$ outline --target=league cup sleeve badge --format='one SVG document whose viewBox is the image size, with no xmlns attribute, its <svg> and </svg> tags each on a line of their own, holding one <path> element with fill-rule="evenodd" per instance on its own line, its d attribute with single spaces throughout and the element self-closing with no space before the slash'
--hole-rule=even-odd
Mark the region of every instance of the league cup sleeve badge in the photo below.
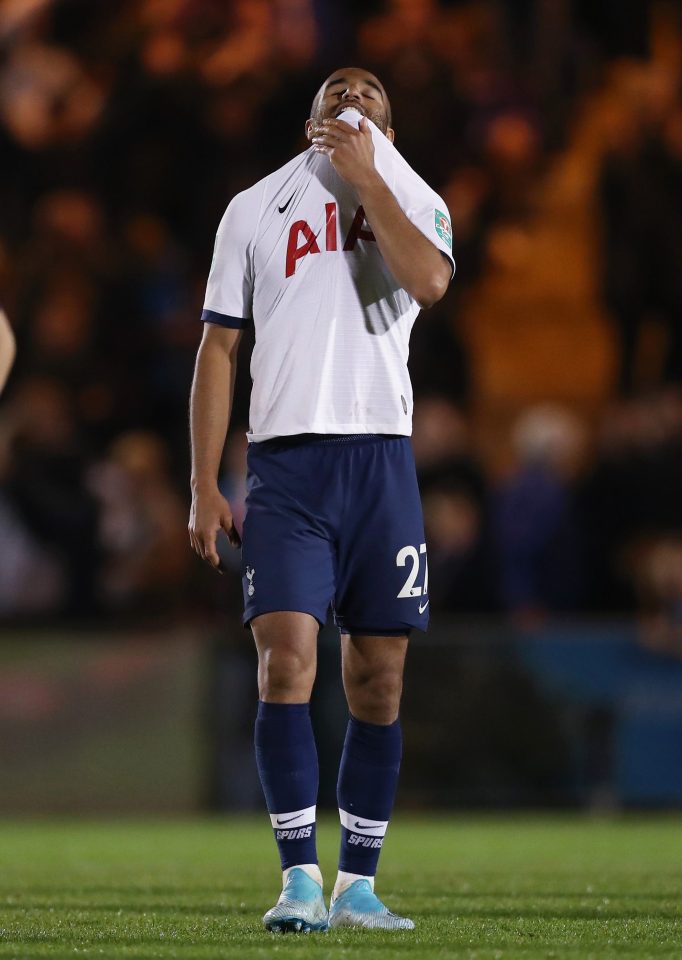
<svg viewBox="0 0 682 960">
<path fill-rule="evenodd" d="M 438 235 L 447 245 L 451 250 L 452 246 L 452 231 L 449 218 L 441 211 L 435 208 L 435 228 Z"/>
</svg>

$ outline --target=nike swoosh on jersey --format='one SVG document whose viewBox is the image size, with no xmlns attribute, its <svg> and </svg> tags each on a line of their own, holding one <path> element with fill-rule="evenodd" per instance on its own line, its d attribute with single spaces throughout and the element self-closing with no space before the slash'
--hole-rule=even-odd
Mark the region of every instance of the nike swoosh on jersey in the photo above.
<svg viewBox="0 0 682 960">
<path fill-rule="evenodd" d="M 422 605 L 420 602 L 418 609 L 418 610 L 420 614 L 424 612 L 428 606 L 430 601 L 428 600 Z"/>
<path fill-rule="evenodd" d="M 292 194 L 288 201 L 282 206 L 278 206 L 278 210 L 280 213 L 284 213 L 293 198 L 294 194 Z"/>
<path fill-rule="evenodd" d="M 298 819 L 303 815 L 301 814 L 297 815 L 297 816 L 283 820 L 277 819 L 277 824 L 280 825 L 284 825 L 294 821 L 294 820 Z"/>
</svg>

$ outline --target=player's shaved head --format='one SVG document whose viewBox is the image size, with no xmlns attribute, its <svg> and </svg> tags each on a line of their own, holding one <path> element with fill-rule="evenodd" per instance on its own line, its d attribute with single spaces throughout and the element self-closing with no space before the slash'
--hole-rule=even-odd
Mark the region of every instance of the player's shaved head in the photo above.
<svg viewBox="0 0 682 960">
<path fill-rule="evenodd" d="M 344 67 L 331 74 L 321 86 L 314 98 L 311 109 L 311 119 L 318 120 L 336 116 L 350 105 L 371 120 L 386 134 L 391 128 L 392 119 L 390 103 L 383 85 L 375 75 L 366 69 L 355 67 Z"/>
</svg>

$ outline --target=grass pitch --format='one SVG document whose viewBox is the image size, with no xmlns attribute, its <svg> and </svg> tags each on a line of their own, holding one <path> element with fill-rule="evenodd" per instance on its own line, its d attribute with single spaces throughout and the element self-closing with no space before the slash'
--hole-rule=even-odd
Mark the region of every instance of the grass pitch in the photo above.
<svg viewBox="0 0 682 960">
<path fill-rule="evenodd" d="M 463 958 L 467 960 L 649 958 L 682 958 L 682 822 L 680 818 L 601 820 L 570 818 L 397 818 L 389 832 L 376 889 L 391 908 L 415 918 L 417 930 L 397 933 L 343 931 L 306 936 L 277 936 L 264 932 L 259 919 L 278 894 L 279 876 L 269 824 L 262 818 L 188 822 L 82 823 L 15 822 L 0 825 L 0 958 L 186 958 L 192 960 L 299 958 L 382 960 L 386 958 Z M 338 830 L 329 819 L 319 827 L 321 859 L 329 887 L 333 881 Z"/>
</svg>

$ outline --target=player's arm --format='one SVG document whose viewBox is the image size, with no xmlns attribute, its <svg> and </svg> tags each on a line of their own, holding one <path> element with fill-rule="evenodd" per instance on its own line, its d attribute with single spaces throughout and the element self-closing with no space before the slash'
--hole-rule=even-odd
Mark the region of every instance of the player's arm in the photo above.
<svg viewBox="0 0 682 960">
<path fill-rule="evenodd" d="M 13 364 L 16 353 L 16 346 L 14 336 L 8 320 L 4 312 L 0 308 L 0 393 L 4 387 L 9 373 Z"/>
<path fill-rule="evenodd" d="M 218 475 L 230 417 L 236 373 L 238 347 L 242 331 L 205 322 L 203 337 L 198 351 L 190 399 L 190 425 L 192 466 L 191 479 L 192 502 L 188 530 L 193 549 L 214 568 L 219 569 L 220 561 L 216 547 L 216 536 L 219 529 L 224 530 L 233 546 L 239 547 L 240 539 L 234 524 L 230 505 L 220 492 L 218 486 Z"/>
<path fill-rule="evenodd" d="M 403 288 L 424 308 L 432 306 L 442 298 L 446 291 L 452 276 L 452 265 L 432 242 L 409 220 L 392 192 L 375 167 L 372 135 L 367 121 L 363 117 L 357 130 L 345 121 L 331 119 L 325 120 L 315 128 L 312 142 L 315 149 L 328 155 L 338 174 L 355 188 L 386 264 Z"/>
<path fill-rule="evenodd" d="M 439 301 L 447 291 L 452 275 L 452 265 L 432 242 L 408 219 L 382 177 L 376 172 L 376 181 L 357 191 L 368 222 L 372 229 L 383 257 L 392 274 L 406 291 L 426 310 Z"/>
</svg>

